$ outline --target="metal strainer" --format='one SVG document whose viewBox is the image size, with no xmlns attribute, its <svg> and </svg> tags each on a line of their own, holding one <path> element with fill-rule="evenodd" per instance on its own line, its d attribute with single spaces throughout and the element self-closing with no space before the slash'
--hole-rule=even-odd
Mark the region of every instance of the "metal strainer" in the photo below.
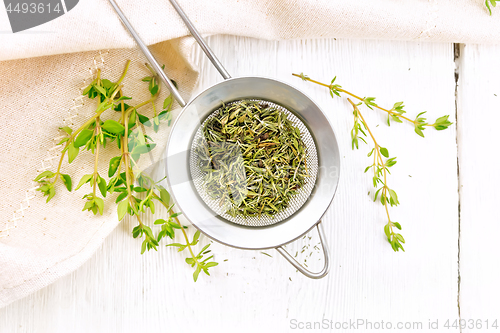
<svg viewBox="0 0 500 333">
<path fill-rule="evenodd" d="M 261 77 L 249 77 L 231 78 L 225 69 L 206 44 L 175 0 L 170 1 L 206 54 L 225 80 L 205 90 L 186 104 L 178 92 L 116 4 L 114 0 L 109 0 L 124 24 L 134 38 L 157 73 L 170 90 L 180 105 L 184 108 L 173 125 L 166 149 L 166 174 L 171 194 L 184 216 L 199 230 L 214 240 L 233 247 L 244 249 L 263 249 L 274 248 L 302 273 L 311 278 L 323 278 L 329 271 L 329 254 L 323 229 L 321 223 L 321 219 L 333 199 L 339 179 L 340 163 L 337 141 L 331 125 L 319 106 L 299 90 L 277 80 Z M 286 113 L 295 126 L 300 129 L 302 139 L 307 147 L 307 160 L 310 177 L 284 210 L 273 217 L 235 218 L 226 213 L 224 209 L 206 195 L 202 180 L 202 174 L 196 162 L 197 156 L 193 151 L 201 138 L 201 128 L 208 118 L 215 116 L 222 105 L 242 100 L 254 100 L 275 106 Z M 315 226 L 317 227 L 325 258 L 323 270 L 316 273 L 311 272 L 295 260 L 283 247 L 311 230 Z"/>
</svg>

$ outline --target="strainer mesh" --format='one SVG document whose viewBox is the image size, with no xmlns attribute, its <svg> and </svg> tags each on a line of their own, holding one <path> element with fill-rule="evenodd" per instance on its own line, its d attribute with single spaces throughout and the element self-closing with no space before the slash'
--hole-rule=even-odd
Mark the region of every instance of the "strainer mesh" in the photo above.
<svg viewBox="0 0 500 333">
<path fill-rule="evenodd" d="M 199 127 L 193 139 L 190 154 L 190 171 L 193 183 L 200 197 L 205 203 L 214 213 L 231 222 L 242 225 L 249 226 L 268 226 L 279 222 L 289 217 L 299 210 L 308 199 L 314 187 L 318 170 L 318 159 L 316 147 L 313 139 L 308 129 L 300 119 L 287 109 L 272 102 L 255 99 L 250 99 L 252 101 L 268 105 L 278 109 L 286 114 L 289 120 L 300 130 L 302 140 L 306 147 L 307 151 L 307 165 L 309 176 L 306 180 L 304 185 L 300 188 L 297 194 L 292 197 L 287 207 L 272 217 L 265 215 L 258 217 L 252 217 L 232 216 L 228 214 L 223 206 L 221 206 L 219 200 L 213 199 L 207 193 L 203 179 L 204 174 L 200 169 L 196 152 L 197 147 L 204 139 L 202 129 L 207 121 L 212 117 L 217 116 L 222 107 L 212 112 Z M 226 103 L 226 106 L 239 101 L 235 101 L 231 103 Z"/>
</svg>

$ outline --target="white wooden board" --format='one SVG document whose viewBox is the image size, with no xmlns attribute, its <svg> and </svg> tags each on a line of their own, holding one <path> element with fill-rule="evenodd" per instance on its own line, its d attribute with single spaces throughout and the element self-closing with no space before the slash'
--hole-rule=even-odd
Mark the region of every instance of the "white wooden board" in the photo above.
<svg viewBox="0 0 500 333">
<path fill-rule="evenodd" d="M 498 147 L 496 145 L 498 138 L 498 125 L 500 121 L 500 65 L 498 61 L 500 46 L 465 45 L 462 49 L 459 66 L 458 123 L 459 133 L 458 137 L 460 169 L 460 229 L 461 233 L 460 270 L 461 281 L 460 296 L 462 325 L 466 325 L 463 332 L 492 331 L 500 328 L 500 261 L 498 257 L 500 253 L 500 243 L 498 239 L 500 232 L 500 220 L 498 213 L 500 198 L 498 187 L 500 183 Z"/>
<path fill-rule="evenodd" d="M 409 124 L 395 124 L 388 128 L 383 114 L 363 108 L 362 112 L 379 141 L 399 161 L 388 181 L 398 193 L 402 205 L 391 210 L 392 218 L 402 224 L 406 253 L 394 253 L 384 238 L 385 213 L 382 206 L 372 202 L 371 177 L 362 173 L 369 163 L 367 146 L 361 146 L 359 152 L 350 149 L 350 130 L 352 126 L 352 110 L 344 98 L 331 99 L 327 90 L 291 76 L 292 72 L 302 72 L 327 83 L 336 75 L 338 83 L 346 89 L 363 96 L 376 96 L 380 105 L 391 107 L 394 102 L 404 101 L 411 117 L 424 110 L 431 120 L 448 113 L 455 123 L 455 89 L 453 48 L 452 44 L 338 40 L 317 40 L 274 42 L 227 36 L 209 37 L 210 43 L 232 76 L 261 75 L 279 79 L 298 87 L 318 103 L 328 115 L 338 138 L 341 152 L 341 180 L 335 199 L 323 220 L 332 254 L 332 268 L 327 278 L 316 281 L 301 276 L 275 251 L 266 251 L 272 258 L 257 251 L 241 251 L 214 243 L 213 248 L 220 265 L 214 269 L 211 277 L 201 276 L 196 284 L 192 282 L 192 270 L 184 263 L 184 257 L 168 247 L 140 256 L 140 242 L 131 238 L 130 232 L 133 226 L 122 223 L 90 261 L 73 273 L 43 290 L 0 310 L 0 332 L 130 332 L 153 330 L 187 332 L 204 329 L 208 332 L 286 332 L 301 324 L 320 322 L 336 331 L 371 331 L 369 325 L 345 326 L 351 322 L 369 321 L 375 326 L 391 322 L 393 328 L 401 324 L 411 326 L 404 331 L 428 331 L 429 320 L 441 323 L 458 318 L 457 298 L 458 210 L 457 148 L 455 126 L 443 132 L 426 129 L 426 139 L 418 137 Z M 318 242 L 316 234 L 310 233 L 309 237 L 294 246 L 299 250 L 311 243 L 304 255 L 312 269 L 321 267 L 321 256 L 310 249 Z M 205 58 L 198 56 L 201 72 L 200 89 L 222 80 Z M 335 323 L 340 323 L 345 328 L 335 330 Z"/>
</svg>

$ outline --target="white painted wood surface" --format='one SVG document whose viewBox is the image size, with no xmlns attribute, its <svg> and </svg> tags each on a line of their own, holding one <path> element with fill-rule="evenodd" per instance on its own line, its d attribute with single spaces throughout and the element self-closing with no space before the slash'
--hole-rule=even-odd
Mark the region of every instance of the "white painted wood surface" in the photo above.
<svg viewBox="0 0 500 333">
<path fill-rule="evenodd" d="M 500 327 L 500 261 L 498 257 L 500 253 L 500 243 L 498 239 L 500 232 L 500 218 L 498 214 L 500 195 L 498 188 L 500 182 L 498 149 L 496 145 L 498 138 L 498 125 L 500 121 L 500 65 L 498 61 L 500 46 L 465 45 L 462 49 L 459 66 L 458 113 L 458 134 L 459 153 L 461 237 L 460 266 L 461 287 L 460 294 L 462 324 L 467 326 L 462 332 L 492 331 L 494 322 Z M 482 330 L 477 329 L 478 323 L 482 323 Z"/>
<path fill-rule="evenodd" d="M 333 321 L 332 331 L 374 331 L 365 326 L 335 330 L 335 324 L 366 319 L 374 325 L 391 322 L 394 328 L 400 322 L 414 327 L 400 331 L 429 331 L 429 321 L 439 320 L 440 332 L 446 320 L 458 319 L 458 253 L 459 207 L 457 165 L 457 138 L 455 126 L 441 133 L 428 128 L 425 140 L 416 135 L 409 124 L 395 124 L 388 128 L 383 114 L 363 108 L 362 112 L 380 144 L 399 160 L 388 182 L 398 193 L 402 205 L 391 210 L 391 217 L 402 224 L 406 253 L 394 253 L 384 238 L 385 213 L 382 206 L 372 202 L 371 178 L 362 172 L 369 162 L 366 145 L 353 152 L 350 147 L 350 130 L 352 126 L 352 110 L 344 98 L 331 99 L 327 90 L 291 76 L 292 72 L 303 72 L 320 81 L 329 82 L 336 74 L 338 83 L 346 89 L 363 96 L 376 96 L 380 105 L 391 107 L 394 102 L 404 101 L 410 117 L 424 110 L 431 120 L 447 113 L 455 123 L 455 67 L 452 44 L 340 40 L 317 40 L 274 42 L 227 36 L 209 37 L 210 43 L 232 76 L 261 75 L 283 80 L 303 90 L 326 111 L 338 138 L 341 152 L 341 180 L 337 194 L 324 219 L 325 227 L 332 255 L 332 267 L 328 277 L 317 281 L 300 276 L 276 251 L 266 251 L 272 258 L 257 251 L 242 251 L 214 243 L 213 248 L 220 265 L 214 269 L 211 277 L 201 276 L 196 284 L 192 282 L 192 270 L 184 263 L 184 257 L 169 248 L 161 248 L 158 253 L 139 254 L 140 242 L 130 237 L 131 226 L 123 222 L 110 236 L 89 262 L 68 276 L 26 298 L 0 310 L 0 332 L 133 332 L 150 330 L 170 332 L 192 332 L 203 329 L 207 332 L 293 332 L 293 321 L 310 322 Z M 460 101 L 459 128 L 473 127 L 459 136 L 460 150 L 460 176 L 462 205 L 462 258 L 468 261 L 461 264 L 462 292 L 462 317 L 480 315 L 483 305 L 491 305 L 491 316 L 498 308 L 498 286 L 494 294 L 486 293 L 494 284 L 498 266 L 482 267 L 488 262 L 494 263 L 498 247 L 494 232 L 498 233 L 498 219 L 493 215 L 494 199 L 487 199 L 495 190 L 484 171 L 479 182 L 475 181 L 479 160 L 497 161 L 488 146 L 495 141 L 486 139 L 483 155 L 476 147 L 482 132 L 477 115 L 485 111 L 495 118 L 494 109 L 478 108 L 487 103 L 476 100 L 472 91 L 480 91 L 482 85 L 471 64 L 469 73 L 461 75 L 461 80 L 471 79 L 471 87 L 464 84 L 459 89 L 460 96 L 470 95 Z M 197 56 L 201 71 L 200 89 L 222 80 L 205 58 Z M 318 269 L 322 262 L 318 253 L 307 250 L 303 255 L 314 254 L 304 259 Z M 318 242 L 313 231 L 310 237 L 290 247 L 298 249 Z M 476 63 L 480 47 L 461 60 Z M 478 170 L 494 172 L 496 165 L 492 163 Z M 477 204 L 484 208 L 478 216 Z M 482 269 L 492 276 L 481 276 Z"/>
</svg>

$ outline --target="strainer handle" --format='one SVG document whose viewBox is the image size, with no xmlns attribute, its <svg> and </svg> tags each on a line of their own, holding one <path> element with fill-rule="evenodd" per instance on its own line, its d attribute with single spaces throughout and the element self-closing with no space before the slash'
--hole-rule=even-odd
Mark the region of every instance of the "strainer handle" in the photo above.
<svg viewBox="0 0 500 333">
<path fill-rule="evenodd" d="M 184 107 L 186 104 L 179 92 L 174 85 L 167 76 L 160 65 L 150 51 L 146 45 L 139 36 L 133 27 L 117 4 L 114 0 L 108 0 L 118 15 L 123 24 L 136 42 L 143 53 L 148 60 L 151 65 L 153 69 L 163 82 L 168 88 L 174 97 L 181 107 Z"/>
<path fill-rule="evenodd" d="M 324 265 L 323 269 L 319 272 L 315 273 L 310 271 L 303 266 L 293 258 L 291 254 L 285 250 L 281 245 L 275 249 L 296 268 L 296 269 L 309 278 L 318 279 L 325 277 L 329 271 L 329 254 L 328 245 L 327 245 L 323 227 L 320 220 L 316 225 L 320 239 L 321 244 L 323 249 L 324 259 Z"/>
<path fill-rule="evenodd" d="M 198 43 L 203 51 L 212 63 L 216 69 L 217 69 L 224 79 L 232 78 L 222 64 L 215 55 L 206 42 L 187 16 L 176 0 L 170 0 L 172 5 L 179 15 L 187 27 L 191 34 L 195 39 Z"/>
</svg>

